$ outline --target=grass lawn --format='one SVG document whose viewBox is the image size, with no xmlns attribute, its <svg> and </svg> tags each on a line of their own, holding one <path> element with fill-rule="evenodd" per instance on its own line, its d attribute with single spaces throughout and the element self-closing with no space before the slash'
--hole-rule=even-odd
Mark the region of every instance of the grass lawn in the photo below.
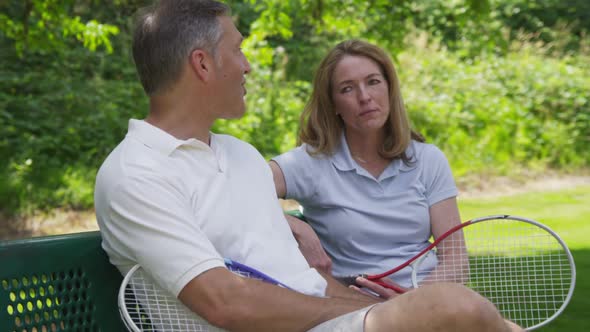
<svg viewBox="0 0 590 332">
<path fill-rule="evenodd" d="M 565 311 L 554 321 L 546 327 L 536 330 L 541 332 L 566 331 L 590 331 L 590 279 L 590 186 L 580 186 L 567 190 L 519 194 L 507 196 L 488 198 L 459 198 L 459 206 L 463 220 L 495 214 L 507 214 L 516 215 L 536 220 L 550 227 L 562 237 L 572 252 L 576 265 L 577 275 L 576 286 L 573 297 Z"/>
</svg>

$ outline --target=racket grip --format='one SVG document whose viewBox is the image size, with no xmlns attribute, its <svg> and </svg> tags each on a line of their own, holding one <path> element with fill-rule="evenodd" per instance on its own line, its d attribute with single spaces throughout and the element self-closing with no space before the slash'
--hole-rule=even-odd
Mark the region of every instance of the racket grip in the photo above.
<svg viewBox="0 0 590 332">
<path fill-rule="evenodd" d="M 395 291 L 396 293 L 401 294 L 405 293 L 407 290 L 400 287 L 396 285 L 384 282 L 378 280 L 374 280 L 368 279 L 379 285 L 385 288 L 387 288 Z"/>
<path fill-rule="evenodd" d="M 394 291 L 399 294 L 404 294 L 407 290 L 398 286 L 394 284 L 384 282 L 370 277 L 366 274 L 357 274 L 359 275 L 354 275 L 343 277 L 333 277 L 337 280 L 346 286 L 354 285 L 360 287 L 362 287 L 356 283 L 356 278 L 361 277 L 371 281 L 385 288 L 390 289 Z"/>
<path fill-rule="evenodd" d="M 359 275 L 354 275 L 343 277 L 334 277 L 346 286 L 354 285 L 357 286 L 361 286 L 356 283 L 356 278 L 360 277 L 364 278 L 381 286 L 388 289 L 394 290 L 396 293 L 401 294 L 405 293 L 407 290 L 398 286 L 394 284 L 384 282 L 370 277 L 366 274 L 357 274 Z"/>
<path fill-rule="evenodd" d="M 337 280 L 346 286 L 350 286 L 353 285 L 357 286 L 356 281 L 357 278 L 360 277 L 367 278 L 367 275 L 365 274 L 359 274 L 357 275 L 353 275 L 341 277 L 333 277 Z"/>
</svg>

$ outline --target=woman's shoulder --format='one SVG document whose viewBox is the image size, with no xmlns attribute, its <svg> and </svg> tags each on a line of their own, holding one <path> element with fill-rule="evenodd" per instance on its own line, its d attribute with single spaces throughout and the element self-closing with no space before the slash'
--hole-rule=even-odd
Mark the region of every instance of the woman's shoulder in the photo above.
<svg viewBox="0 0 590 332">
<path fill-rule="evenodd" d="M 306 144 L 303 144 L 272 158 L 272 160 L 278 164 L 283 170 L 286 168 L 296 169 L 310 173 L 316 173 L 321 174 L 331 164 L 330 159 L 321 154 L 316 154 L 312 148 Z"/>
<path fill-rule="evenodd" d="M 425 160 L 437 159 L 441 157 L 445 157 L 441 149 L 436 146 L 435 144 L 416 141 L 417 140 L 412 140 L 410 145 L 407 150 L 407 155 L 411 158 L 413 157 L 419 160 Z"/>
<path fill-rule="evenodd" d="M 317 153 L 315 148 L 305 143 L 304 143 L 280 155 L 282 156 L 284 155 L 286 156 L 290 155 L 291 156 L 316 162 L 330 159 L 330 157 L 322 153 Z"/>
</svg>

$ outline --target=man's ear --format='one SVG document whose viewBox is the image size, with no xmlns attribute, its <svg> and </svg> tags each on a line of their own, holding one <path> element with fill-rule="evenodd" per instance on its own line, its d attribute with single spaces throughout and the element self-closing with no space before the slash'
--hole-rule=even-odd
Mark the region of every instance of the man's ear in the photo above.
<svg viewBox="0 0 590 332">
<path fill-rule="evenodd" d="M 191 67 L 194 72 L 203 82 L 207 82 L 210 80 L 214 63 L 213 62 L 213 58 L 206 52 L 203 50 L 197 49 L 192 51 L 189 58 L 189 62 Z"/>
</svg>

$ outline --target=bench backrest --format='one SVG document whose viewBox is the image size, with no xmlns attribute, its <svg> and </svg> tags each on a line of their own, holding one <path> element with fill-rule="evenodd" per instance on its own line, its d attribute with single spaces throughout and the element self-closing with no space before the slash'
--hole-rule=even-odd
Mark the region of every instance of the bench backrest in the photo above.
<svg viewBox="0 0 590 332">
<path fill-rule="evenodd" d="M 87 232 L 82 233 L 9 241 L 0 241 L 0 331 L 101 331 L 108 332 L 127 331 L 120 319 L 117 306 L 117 293 L 122 278 L 117 269 L 110 264 L 101 246 L 100 232 Z"/>
</svg>

